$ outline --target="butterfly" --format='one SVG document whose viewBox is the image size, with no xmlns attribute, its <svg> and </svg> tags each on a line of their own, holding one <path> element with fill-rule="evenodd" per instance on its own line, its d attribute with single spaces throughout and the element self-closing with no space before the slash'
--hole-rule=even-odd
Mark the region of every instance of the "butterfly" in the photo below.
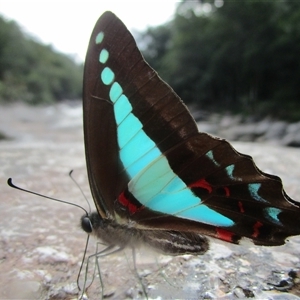
<svg viewBox="0 0 300 300">
<path fill-rule="evenodd" d="M 260 171 L 250 156 L 239 153 L 227 141 L 198 131 L 196 123 L 185 105 L 168 84 L 163 81 L 144 59 L 137 46 L 134 39 L 123 23 L 111 12 L 105 12 L 98 20 L 92 33 L 87 52 L 84 70 L 83 99 L 84 134 L 87 170 L 91 190 L 97 211 L 82 217 L 82 227 L 89 233 L 93 233 L 107 245 L 109 249 L 115 248 L 135 247 L 141 243 L 166 254 L 202 254 L 210 248 L 207 236 L 238 244 L 244 238 L 252 240 L 254 244 L 272 246 L 284 244 L 287 237 L 300 234 L 300 210 L 299 203 L 291 199 L 285 192 L 280 178 Z"/>
</svg>

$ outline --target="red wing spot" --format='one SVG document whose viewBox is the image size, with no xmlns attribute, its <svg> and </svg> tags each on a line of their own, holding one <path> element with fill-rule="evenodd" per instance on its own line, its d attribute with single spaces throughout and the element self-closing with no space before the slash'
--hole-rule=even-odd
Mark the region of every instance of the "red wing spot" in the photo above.
<svg viewBox="0 0 300 300">
<path fill-rule="evenodd" d="M 138 208 L 134 205 L 131 203 L 128 204 L 128 209 L 131 214 L 134 214 L 137 210 L 138 212 Z"/>
<path fill-rule="evenodd" d="M 224 187 L 225 195 L 227 197 L 231 196 L 230 195 L 230 191 L 228 187 Z"/>
<path fill-rule="evenodd" d="M 129 201 L 125 196 L 123 191 L 119 196 L 118 199 L 119 203 L 126 207 L 129 205 Z"/>
<path fill-rule="evenodd" d="M 124 191 L 119 195 L 118 199 L 119 203 L 123 206 L 127 208 L 130 214 L 133 214 L 143 209 L 144 207 L 145 206 L 138 207 L 132 203 L 131 203 L 129 199 L 125 196 Z"/>
<path fill-rule="evenodd" d="M 260 222 L 258 221 L 254 224 L 253 228 L 253 232 L 252 236 L 253 238 L 257 238 L 260 232 L 259 228 L 263 226 L 264 225 Z"/>
<path fill-rule="evenodd" d="M 239 200 L 238 204 L 240 212 L 243 213 L 245 212 L 243 205 L 244 204 L 240 201 Z"/>
<path fill-rule="evenodd" d="M 234 234 L 234 233 L 231 232 L 220 228 L 218 228 L 216 229 L 217 233 L 217 238 L 218 238 L 225 241 L 230 242 L 234 242 L 233 238 Z"/>
<path fill-rule="evenodd" d="M 204 179 L 201 179 L 187 186 L 190 188 L 199 187 L 197 188 L 202 188 L 206 189 L 210 194 L 212 192 L 212 188 L 210 184 Z"/>
</svg>

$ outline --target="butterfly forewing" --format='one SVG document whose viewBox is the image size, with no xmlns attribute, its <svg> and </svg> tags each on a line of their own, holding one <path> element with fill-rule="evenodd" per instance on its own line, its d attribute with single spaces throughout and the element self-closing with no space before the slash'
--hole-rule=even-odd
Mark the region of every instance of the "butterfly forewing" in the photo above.
<svg viewBox="0 0 300 300">
<path fill-rule="evenodd" d="M 131 34 L 120 20 L 110 12 L 106 12 L 98 21 L 92 34 L 85 62 L 84 89 L 84 124 L 86 155 L 90 182 L 94 199 L 100 199 L 96 204 L 104 216 L 107 212 L 114 213 L 113 205 L 118 196 L 125 188 L 126 183 L 131 179 L 127 177 L 126 169 L 141 169 L 155 156 L 175 145 L 187 136 L 197 133 L 197 128 L 187 109 L 180 99 L 167 84 L 160 79 L 157 74 L 144 60 Z M 114 92 L 112 87 L 113 83 L 119 83 L 123 94 L 128 100 L 121 99 L 113 106 L 109 95 Z M 107 67 L 113 72 L 113 81 L 108 84 L 104 84 L 100 77 Z M 147 156 L 142 151 L 149 155 L 149 159 L 144 159 L 144 163 L 137 162 L 137 167 L 132 166 L 136 155 Z M 105 51 L 109 54 L 107 60 L 104 64 L 99 61 L 101 54 Z M 100 35 L 104 37 L 101 42 L 96 42 Z M 120 165 L 120 155 L 125 157 Z M 123 149 L 122 153 L 118 153 L 119 147 Z M 139 149 L 143 144 L 145 149 Z"/>
<path fill-rule="evenodd" d="M 99 214 L 105 218 L 113 218 L 116 213 L 136 222 L 136 226 L 146 229 L 173 230 L 206 234 L 232 242 L 236 242 L 243 237 L 251 238 L 256 244 L 271 245 L 283 244 L 286 237 L 300 233 L 300 210 L 298 204 L 284 195 L 281 180 L 277 177 L 263 173 L 255 165 L 251 157 L 238 153 L 227 141 L 216 138 L 204 133 L 199 133 L 195 122 L 180 98 L 173 91 L 144 60 L 132 36 L 123 23 L 112 12 L 106 12 L 99 19 L 92 34 L 86 58 L 84 81 L 84 124 L 86 155 L 89 179 L 93 195 Z"/>
</svg>

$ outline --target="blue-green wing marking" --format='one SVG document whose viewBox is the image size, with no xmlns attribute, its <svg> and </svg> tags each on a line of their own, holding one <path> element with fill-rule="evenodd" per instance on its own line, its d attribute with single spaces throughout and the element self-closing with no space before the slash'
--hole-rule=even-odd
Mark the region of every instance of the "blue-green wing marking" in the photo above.
<svg viewBox="0 0 300 300">
<path fill-rule="evenodd" d="M 114 105 L 114 111 L 117 127 L 117 133 L 119 149 L 119 154 L 124 167 L 131 180 L 128 185 L 128 189 L 139 202 L 150 209 L 156 211 L 217 226 L 231 226 L 235 223 L 228 218 L 204 205 L 201 201 L 172 170 L 167 159 L 161 152 L 156 145 L 154 141 L 149 138 L 143 129 L 143 125 L 139 120 L 132 112 L 132 107 L 120 84 L 115 81 L 115 73 L 109 66 L 105 66 L 100 76 L 102 83 L 111 86 L 109 94 L 109 98 Z M 100 63 L 109 65 L 109 53 L 106 49 L 102 49 L 99 59 Z M 96 38 L 96 42 L 100 43 L 106 38 L 102 31 Z"/>
</svg>

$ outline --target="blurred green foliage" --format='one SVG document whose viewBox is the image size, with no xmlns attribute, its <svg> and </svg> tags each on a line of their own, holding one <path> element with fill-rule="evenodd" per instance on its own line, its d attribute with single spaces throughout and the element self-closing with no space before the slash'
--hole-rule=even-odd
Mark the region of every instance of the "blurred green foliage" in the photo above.
<svg viewBox="0 0 300 300">
<path fill-rule="evenodd" d="M 81 99 L 83 66 L 75 63 L 71 58 L 66 55 L 56 52 L 49 46 L 42 45 L 22 32 L 18 25 L 15 22 L 6 20 L 0 16 L 0 102 L 5 103 L 9 103 L 15 101 L 23 101 L 32 104 L 45 103 L 49 103 L 66 99 Z"/>
<path fill-rule="evenodd" d="M 300 120 L 300 1 L 260 1 L 246 0 L 240 1 L 183 1 L 179 4 L 174 20 L 160 27 L 147 29 L 140 38 L 142 39 L 145 58 L 174 89 L 185 102 L 198 104 L 199 108 L 205 110 L 224 110 L 252 115 L 263 116 L 267 115 L 278 118 L 283 118 L 293 121 Z"/>
</svg>

